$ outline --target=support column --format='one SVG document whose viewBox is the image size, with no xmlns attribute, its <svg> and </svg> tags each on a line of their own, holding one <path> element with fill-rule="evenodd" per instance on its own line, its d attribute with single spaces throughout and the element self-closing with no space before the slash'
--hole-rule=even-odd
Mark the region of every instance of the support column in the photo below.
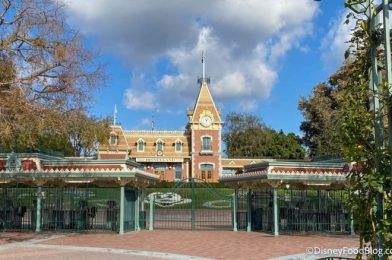
<svg viewBox="0 0 392 260">
<path fill-rule="evenodd" d="M 144 203 L 145 197 L 145 193 L 144 189 L 141 189 L 141 211 L 145 211 L 145 207 Z"/>
<path fill-rule="evenodd" d="M 391 99 L 392 93 L 392 62 L 391 58 L 390 29 L 389 1 L 387 0 L 383 0 L 382 4 L 383 6 L 383 24 L 384 28 L 383 32 L 384 40 L 384 49 L 385 55 L 384 53 L 385 61 L 385 67 L 386 81 L 388 88 L 389 96 L 389 100 Z M 389 139 L 388 137 L 389 143 L 389 147 L 391 150 L 392 146 L 392 124 L 391 126 L 392 118 L 392 104 L 388 103 L 388 119 Z M 392 164 L 391 166 L 391 171 L 392 169 Z"/>
<path fill-rule="evenodd" d="M 353 212 L 351 210 L 350 219 L 351 217 L 350 222 L 350 235 L 353 236 L 355 235 L 354 220 Z"/>
<path fill-rule="evenodd" d="M 141 229 L 146 229 L 146 225 L 147 219 L 145 208 L 145 192 L 143 187 L 140 191 L 140 209 L 142 213 L 143 211 L 142 216 L 143 220 Z"/>
<path fill-rule="evenodd" d="M 251 232 L 252 218 L 252 198 L 251 189 L 249 189 L 247 195 L 247 232 Z"/>
<path fill-rule="evenodd" d="M 278 236 L 279 234 L 278 214 L 278 199 L 277 186 L 273 186 L 273 208 L 274 226 L 274 236 Z"/>
<path fill-rule="evenodd" d="M 151 193 L 149 196 L 149 230 L 154 230 L 154 197 Z"/>
<path fill-rule="evenodd" d="M 41 230 L 41 203 L 42 191 L 42 187 L 40 186 L 38 186 L 37 191 L 36 212 L 36 223 L 35 232 L 40 232 Z"/>
<path fill-rule="evenodd" d="M 138 188 L 135 192 L 135 223 L 135 231 L 140 231 L 140 224 L 139 226 L 140 221 L 139 217 L 140 213 L 140 196 Z"/>
<path fill-rule="evenodd" d="M 186 168 L 185 166 L 186 174 L 186 178 L 188 181 L 190 177 L 189 170 L 189 161 L 186 161 L 185 164 Z"/>
<path fill-rule="evenodd" d="M 120 191 L 120 227 L 119 234 L 124 234 L 124 230 L 125 212 L 125 208 L 124 210 L 125 204 L 125 187 L 123 186 L 121 186 Z"/>
<path fill-rule="evenodd" d="M 235 189 L 235 191 L 232 196 L 232 201 L 233 207 L 232 205 L 233 211 L 233 231 L 236 232 L 237 232 L 238 228 L 237 230 L 237 189 Z"/>
<path fill-rule="evenodd" d="M 194 230 L 195 230 L 195 210 L 196 204 L 195 206 L 196 201 L 195 194 L 195 182 L 193 177 L 192 176 L 191 183 L 192 187 L 191 206 L 191 229 Z"/>
</svg>

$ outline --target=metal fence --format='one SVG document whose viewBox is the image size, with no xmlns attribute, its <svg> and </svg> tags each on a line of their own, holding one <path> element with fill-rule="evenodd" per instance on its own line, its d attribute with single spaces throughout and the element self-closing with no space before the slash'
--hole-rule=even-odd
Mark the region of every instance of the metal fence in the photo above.
<svg viewBox="0 0 392 260">
<path fill-rule="evenodd" d="M 0 230 L 33 230 L 35 227 L 35 198 L 36 188 L 0 188 Z"/>
<path fill-rule="evenodd" d="M 279 226 L 280 232 L 311 232 L 348 233 L 350 230 L 350 215 L 345 205 L 345 197 L 347 196 L 347 192 L 343 190 L 313 190 L 283 189 L 278 191 L 279 198 Z"/>
<path fill-rule="evenodd" d="M 310 232 L 333 233 L 349 233 L 351 220 L 349 212 L 345 204 L 346 197 L 348 193 L 344 190 L 303 189 L 294 187 L 278 188 L 278 218 L 279 233 L 293 233 Z M 237 221 L 239 230 L 246 230 L 249 216 L 251 217 L 251 231 L 273 232 L 273 193 L 271 188 L 267 187 L 266 188 L 252 189 L 248 197 L 248 190 L 239 190 L 237 198 L 238 200 Z M 248 214 L 248 200 L 250 200 L 250 205 L 251 215 Z"/>
<path fill-rule="evenodd" d="M 174 184 L 172 188 L 148 188 L 140 202 L 139 197 L 141 193 L 132 188 L 125 188 L 124 199 L 124 231 L 135 230 L 139 228 L 135 225 L 138 220 L 141 229 L 151 226 L 155 229 L 196 230 L 233 230 L 235 218 L 238 230 L 247 230 L 265 232 L 273 232 L 274 221 L 273 210 L 273 195 L 272 188 L 268 187 L 249 190 L 237 190 L 226 188 L 215 188 L 207 183 L 192 179 Z M 120 188 L 74 187 L 45 187 L 41 189 L 30 187 L 9 187 L 0 189 L 0 230 L 36 230 L 36 216 L 40 215 L 40 230 L 74 231 L 94 230 L 120 231 Z M 345 205 L 347 194 L 346 190 L 305 189 L 293 187 L 280 187 L 277 192 L 278 197 L 277 201 L 279 233 L 294 233 L 309 232 L 332 233 L 350 233 L 351 216 Z M 153 213 L 150 219 L 150 198 L 153 198 Z M 233 207 L 233 196 L 236 192 L 236 211 Z M 37 214 L 37 203 L 40 197 L 40 214 Z"/>
<path fill-rule="evenodd" d="M 119 227 L 119 214 L 120 192 L 119 188 L 90 188 L 68 187 L 58 187 L 42 188 L 40 194 L 37 188 L 0 188 L 0 230 L 36 230 L 37 202 L 38 195 L 41 199 L 41 230 L 81 231 L 84 230 L 105 230 L 118 231 Z"/>
<path fill-rule="evenodd" d="M 155 229 L 168 229 L 191 230 L 232 230 L 232 195 L 235 189 L 219 188 L 215 188 L 208 184 L 198 180 L 192 179 L 177 183 L 171 188 L 150 188 L 146 190 L 147 198 L 153 198 L 154 202 L 153 225 Z M 144 207 L 149 209 L 149 203 L 149 199 L 144 199 Z M 151 225 L 149 218 L 147 224 Z M 150 210 L 147 210 L 148 215 Z"/>
<path fill-rule="evenodd" d="M 248 195 L 249 190 L 239 190 L 237 193 L 238 206 L 237 209 L 237 226 L 238 230 L 247 230 L 248 220 L 248 216 L 251 220 L 251 231 L 272 232 L 273 226 L 273 203 L 272 192 L 271 188 L 260 188 L 251 190 Z M 251 213 L 249 216 L 248 212 L 248 209 L 249 205 Z"/>
<path fill-rule="evenodd" d="M 119 226 L 119 201 L 120 197 L 119 188 L 84 188 L 67 187 L 63 188 L 43 188 L 41 196 L 42 197 L 41 230 L 60 230 L 64 231 L 69 230 L 108 230 L 117 231 Z"/>
</svg>

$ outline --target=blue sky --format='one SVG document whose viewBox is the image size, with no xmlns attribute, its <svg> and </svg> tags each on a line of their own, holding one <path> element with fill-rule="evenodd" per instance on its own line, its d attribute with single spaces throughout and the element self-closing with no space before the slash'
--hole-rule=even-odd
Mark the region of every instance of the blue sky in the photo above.
<svg viewBox="0 0 392 260">
<path fill-rule="evenodd" d="M 325 80 L 342 62 L 348 30 L 343 24 L 344 2 L 339 0 L 317 2 L 310 0 L 217 0 L 213 1 L 201 0 L 182 1 L 178 0 L 157 1 L 151 0 L 110 0 L 65 0 L 70 25 L 81 31 L 86 37 L 86 45 L 102 52 L 101 62 L 106 63 L 110 78 L 106 85 L 95 91 L 90 111 L 94 115 L 103 116 L 112 115 L 115 103 L 118 109 L 118 120 L 125 129 L 151 129 L 151 118 L 154 113 L 155 128 L 159 130 L 182 130 L 187 123 L 186 110 L 194 105 L 198 89 L 197 78 L 202 74 L 201 49 L 206 52 L 206 74 L 212 78 L 210 88 L 217 104 L 225 115 L 231 112 L 247 112 L 261 117 L 266 124 L 274 129 L 301 134 L 299 127 L 302 117 L 297 108 L 299 97 L 309 95 L 316 84 Z"/>
</svg>

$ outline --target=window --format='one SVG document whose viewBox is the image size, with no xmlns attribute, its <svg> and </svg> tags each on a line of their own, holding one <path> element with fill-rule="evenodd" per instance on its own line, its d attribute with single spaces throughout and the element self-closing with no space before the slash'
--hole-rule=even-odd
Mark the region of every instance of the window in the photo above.
<svg viewBox="0 0 392 260">
<path fill-rule="evenodd" d="M 164 142 L 162 140 L 158 140 L 156 143 L 156 151 L 163 151 Z"/>
<path fill-rule="evenodd" d="M 175 180 L 181 180 L 182 176 L 182 165 L 180 164 L 176 164 L 175 167 Z"/>
<path fill-rule="evenodd" d="M 157 151 L 162 151 L 163 149 L 163 143 L 160 141 L 158 141 L 157 144 Z"/>
<path fill-rule="evenodd" d="M 175 143 L 175 151 L 177 152 L 181 152 L 182 150 L 182 142 L 179 140 L 178 139 Z"/>
<path fill-rule="evenodd" d="M 214 164 L 202 164 L 200 165 L 201 173 L 201 179 L 202 179 L 208 182 L 211 181 L 212 181 L 213 165 Z"/>
<path fill-rule="evenodd" d="M 117 137 L 115 133 L 111 133 L 113 134 L 110 134 L 110 142 L 109 140 L 110 144 L 111 145 L 116 145 L 117 141 Z"/>
<path fill-rule="evenodd" d="M 202 137 L 202 150 L 204 151 L 208 151 L 212 150 L 211 147 L 211 137 L 205 136 L 206 137 Z"/>
<path fill-rule="evenodd" d="M 143 139 L 139 139 L 137 142 L 137 151 L 140 152 L 144 152 L 145 144 L 144 140 Z"/>
</svg>

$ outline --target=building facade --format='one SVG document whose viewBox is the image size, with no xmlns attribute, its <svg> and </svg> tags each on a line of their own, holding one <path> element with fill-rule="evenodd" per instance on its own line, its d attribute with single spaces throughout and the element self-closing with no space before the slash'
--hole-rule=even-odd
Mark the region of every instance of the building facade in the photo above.
<svg viewBox="0 0 392 260">
<path fill-rule="evenodd" d="M 112 132 L 107 144 L 100 145 L 98 155 L 99 159 L 131 159 L 141 164 L 144 171 L 158 175 L 162 181 L 175 181 L 192 178 L 201 179 L 208 182 L 217 182 L 222 175 L 224 168 L 222 164 L 222 154 L 221 135 L 223 123 L 220 112 L 216 106 L 208 86 L 208 81 L 203 79 L 199 81 L 200 85 L 199 93 L 193 109 L 187 111 L 188 121 L 185 131 L 127 130 L 118 125 L 111 126 Z M 230 164 L 229 168 L 234 165 Z"/>
</svg>

